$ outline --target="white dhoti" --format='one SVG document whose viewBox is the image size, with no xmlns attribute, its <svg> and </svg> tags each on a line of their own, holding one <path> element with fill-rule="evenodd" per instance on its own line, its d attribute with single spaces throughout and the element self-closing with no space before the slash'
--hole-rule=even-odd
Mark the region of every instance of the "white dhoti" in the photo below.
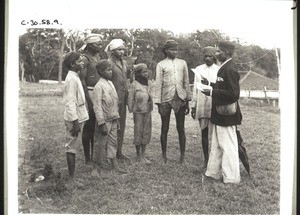
<svg viewBox="0 0 300 215">
<path fill-rule="evenodd" d="M 213 125 L 211 122 L 210 118 L 201 118 L 197 121 L 199 121 L 199 126 L 201 130 L 206 129 L 204 128 L 208 128 L 208 136 L 209 144 L 211 144 L 212 135 Z"/>
<path fill-rule="evenodd" d="M 239 183 L 240 181 L 239 157 L 238 152 L 238 144 L 236 132 L 236 126 L 223 126 L 213 125 L 212 138 L 212 142 L 207 169 L 205 175 L 217 179 L 221 179 L 223 176 L 223 183 Z"/>
</svg>

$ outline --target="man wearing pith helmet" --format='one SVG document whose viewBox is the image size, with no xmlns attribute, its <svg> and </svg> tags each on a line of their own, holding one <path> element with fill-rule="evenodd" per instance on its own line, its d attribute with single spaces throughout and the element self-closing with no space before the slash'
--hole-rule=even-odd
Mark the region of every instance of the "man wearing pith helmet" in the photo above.
<svg viewBox="0 0 300 215">
<path fill-rule="evenodd" d="M 100 60 L 98 54 L 101 50 L 101 38 L 99 34 L 90 34 L 84 39 L 85 44 L 80 48 L 84 51 L 83 55 L 84 69 L 81 71 L 80 76 L 88 106 L 89 115 L 89 119 L 84 125 L 82 135 L 82 142 L 84 151 L 85 159 L 86 164 L 92 164 L 92 160 L 94 140 L 95 120 L 95 114 L 93 108 L 93 89 L 100 77 L 96 69 L 96 65 Z"/>
<path fill-rule="evenodd" d="M 241 124 L 242 116 L 238 101 L 240 94 L 240 88 L 239 81 L 240 77 L 236 65 L 232 59 L 235 47 L 231 42 L 223 41 L 218 44 L 216 55 L 221 64 L 217 76 L 217 80 L 213 88 L 209 87 L 205 88 L 204 94 L 212 96 L 212 100 L 211 121 L 213 125 L 212 136 L 212 144 L 207 169 L 205 173 L 206 176 L 216 179 L 221 179 L 222 177 L 224 183 L 240 183 L 239 155 L 238 152 L 238 143 L 236 130 L 236 126 Z"/>
<path fill-rule="evenodd" d="M 109 62 L 112 64 L 112 70 L 113 74 L 111 79 L 116 89 L 118 97 L 118 106 L 120 118 L 119 117 L 120 128 L 118 131 L 118 136 L 117 155 L 117 159 L 124 159 L 128 160 L 129 158 L 125 155 L 123 153 L 124 134 L 125 130 L 126 122 L 126 109 L 128 94 L 128 88 L 127 84 L 130 77 L 130 69 L 125 60 L 123 59 L 125 48 L 124 40 L 120 39 L 114 39 L 106 46 L 105 51 L 107 53 Z"/>
</svg>

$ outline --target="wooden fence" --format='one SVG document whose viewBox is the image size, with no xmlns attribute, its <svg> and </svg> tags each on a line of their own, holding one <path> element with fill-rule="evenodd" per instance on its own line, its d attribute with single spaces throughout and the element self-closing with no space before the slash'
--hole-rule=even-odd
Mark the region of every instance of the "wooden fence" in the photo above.
<svg viewBox="0 0 300 215">
<path fill-rule="evenodd" d="M 275 90 L 267 90 L 266 86 L 265 88 L 264 86 L 263 90 L 241 90 L 240 93 L 240 97 L 243 98 L 247 98 L 258 99 L 263 101 L 267 101 L 268 103 L 272 103 L 274 107 L 278 105 L 278 103 L 280 95 L 279 91 Z M 190 89 L 192 94 L 193 87 L 193 84 L 190 84 Z"/>
<path fill-rule="evenodd" d="M 267 90 L 241 90 L 240 93 L 240 97 L 243 98 L 247 98 L 258 99 L 262 101 L 266 100 L 268 104 L 272 104 L 274 107 L 278 106 L 279 108 L 279 98 L 280 94 L 279 91 Z"/>
<path fill-rule="evenodd" d="M 259 99 L 279 99 L 279 91 L 267 90 L 241 90 L 240 93 L 240 97 L 256 98 Z"/>
</svg>

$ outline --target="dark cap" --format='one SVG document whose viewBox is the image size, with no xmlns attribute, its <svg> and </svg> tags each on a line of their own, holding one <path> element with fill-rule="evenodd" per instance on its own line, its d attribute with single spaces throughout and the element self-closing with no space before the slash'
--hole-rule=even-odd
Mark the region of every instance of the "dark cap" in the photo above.
<svg viewBox="0 0 300 215">
<path fill-rule="evenodd" d="M 167 49 L 175 47 L 178 47 L 178 42 L 176 40 L 172 39 L 171 40 L 167 40 L 164 45 L 163 48 L 163 52 Z"/>
<path fill-rule="evenodd" d="M 232 42 L 226 41 L 222 41 L 220 42 L 219 42 L 218 46 L 221 50 L 222 49 L 233 51 L 235 48 L 234 44 L 230 43 Z"/>
</svg>

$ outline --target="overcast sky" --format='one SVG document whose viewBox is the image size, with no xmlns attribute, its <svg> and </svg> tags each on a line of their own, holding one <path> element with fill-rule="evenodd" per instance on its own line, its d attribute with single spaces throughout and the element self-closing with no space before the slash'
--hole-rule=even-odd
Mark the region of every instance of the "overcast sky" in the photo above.
<svg viewBox="0 0 300 215">
<path fill-rule="evenodd" d="M 57 27 L 88 28 L 162 28 L 171 30 L 176 33 L 187 33 L 195 30 L 214 29 L 218 29 L 231 37 L 237 37 L 250 44 L 256 44 L 266 48 L 280 47 L 282 39 L 290 39 L 285 28 L 292 24 L 289 20 L 293 4 L 291 0 L 263 0 L 257 1 L 253 0 L 225 1 L 217 0 L 211 1 L 191 0 L 179 1 L 153 0 L 145 1 L 131 0 L 121 1 L 117 4 L 118 1 L 99 1 L 94 0 L 76 1 L 63 1 L 57 0 L 47 1 L 43 4 L 38 0 L 10 0 L 10 2 L 19 2 L 13 7 L 14 14 L 13 18 L 16 23 L 14 26 L 23 32 L 25 27 L 32 27 L 29 25 L 23 26 L 19 24 L 23 20 L 35 20 L 39 22 L 42 19 L 58 20 L 62 25 Z"/>
</svg>

